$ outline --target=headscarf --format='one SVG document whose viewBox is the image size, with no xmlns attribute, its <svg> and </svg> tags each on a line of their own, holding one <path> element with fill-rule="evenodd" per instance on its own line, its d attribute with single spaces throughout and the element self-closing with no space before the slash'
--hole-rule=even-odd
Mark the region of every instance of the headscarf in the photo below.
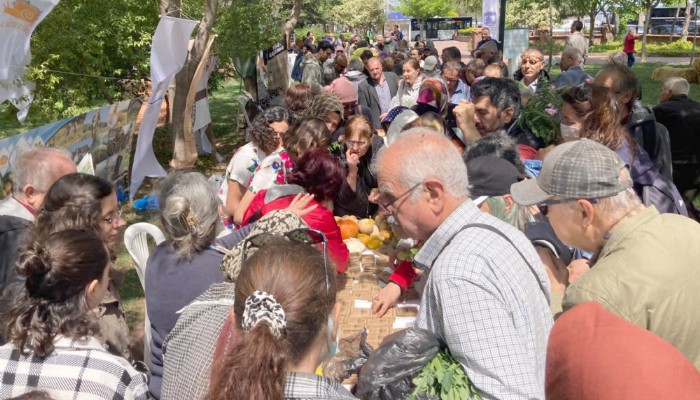
<svg viewBox="0 0 700 400">
<path fill-rule="evenodd" d="M 344 117 L 343 113 L 344 107 L 339 99 L 336 95 L 325 91 L 323 91 L 314 96 L 309 106 L 304 113 L 304 117 L 309 118 L 318 118 L 325 120 L 327 115 L 333 112 L 338 112 L 342 119 Z"/>
<path fill-rule="evenodd" d="M 438 114 L 444 118 L 446 112 L 448 101 L 448 94 L 446 86 L 438 79 L 427 78 L 422 81 L 416 103 L 419 104 L 424 104 L 433 107 Z"/>
</svg>

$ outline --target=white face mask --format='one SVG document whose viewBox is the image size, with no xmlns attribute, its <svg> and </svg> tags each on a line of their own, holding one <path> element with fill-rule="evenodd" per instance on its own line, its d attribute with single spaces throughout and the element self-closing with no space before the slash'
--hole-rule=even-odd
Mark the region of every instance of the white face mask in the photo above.
<svg viewBox="0 0 700 400">
<path fill-rule="evenodd" d="M 562 139 L 566 142 L 574 141 L 580 139 L 579 127 L 578 128 L 560 123 L 560 130 Z"/>
</svg>

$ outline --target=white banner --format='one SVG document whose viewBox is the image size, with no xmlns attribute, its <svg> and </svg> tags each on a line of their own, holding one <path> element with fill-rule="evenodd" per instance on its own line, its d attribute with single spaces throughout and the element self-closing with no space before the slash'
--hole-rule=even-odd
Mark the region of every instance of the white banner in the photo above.
<svg viewBox="0 0 700 400">
<path fill-rule="evenodd" d="M 199 23 L 195 21 L 163 16 L 160 21 L 153 37 L 151 55 L 151 79 L 152 91 L 148 101 L 147 109 L 144 113 L 139 130 L 132 169 L 129 194 L 131 200 L 145 177 L 165 177 L 166 173 L 162 166 L 158 163 L 152 147 L 153 137 L 164 96 L 167 91 L 171 81 L 184 65 L 188 51 L 188 45 L 193 29 Z"/>
<path fill-rule="evenodd" d="M 36 27 L 50 12 L 60 0 L 34 0 L 30 1 L 14 0 L 5 0 L 0 15 L 0 103 L 8 100 L 19 109 L 17 116 L 21 122 L 25 119 L 32 100 L 31 90 L 32 84 L 24 81 L 25 67 L 31 62 L 30 45 L 31 35 Z"/>
<path fill-rule="evenodd" d="M 482 5 L 483 12 L 482 19 L 482 26 L 490 29 L 490 36 L 500 42 L 504 42 L 499 36 L 499 0 L 483 0 Z"/>
</svg>

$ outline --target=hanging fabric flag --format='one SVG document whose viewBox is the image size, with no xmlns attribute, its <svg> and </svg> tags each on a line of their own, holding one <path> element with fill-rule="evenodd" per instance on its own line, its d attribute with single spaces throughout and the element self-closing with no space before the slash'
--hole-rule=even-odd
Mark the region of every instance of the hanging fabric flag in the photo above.
<svg viewBox="0 0 700 400">
<path fill-rule="evenodd" d="M 184 65 L 188 52 L 188 45 L 193 29 L 199 22 L 172 17 L 162 16 L 153 37 L 151 55 L 151 84 L 152 90 L 140 125 L 131 176 L 129 196 L 131 200 L 145 177 L 166 177 L 166 172 L 156 159 L 153 149 L 153 137 L 164 96 L 167 91 L 171 81 Z"/>
<path fill-rule="evenodd" d="M 501 43 L 503 39 L 499 37 L 499 0 L 483 0 L 482 5 L 483 12 L 482 21 L 483 27 L 490 28 L 490 36 Z"/>
<path fill-rule="evenodd" d="M 26 118 L 29 107 L 33 99 L 31 92 L 33 85 L 24 78 L 26 67 L 31 62 L 30 45 L 31 35 L 36 27 L 50 12 L 60 0 L 5 0 L 2 5 L 2 12 L 0 12 L 0 103 L 8 100 L 18 109 L 17 118 L 21 123 Z"/>
</svg>

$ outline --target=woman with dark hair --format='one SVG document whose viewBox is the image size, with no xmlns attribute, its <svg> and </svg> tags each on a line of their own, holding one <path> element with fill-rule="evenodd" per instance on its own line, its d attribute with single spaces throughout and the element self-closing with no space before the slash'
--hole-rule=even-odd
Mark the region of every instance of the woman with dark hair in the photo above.
<svg viewBox="0 0 700 400">
<path fill-rule="evenodd" d="M 219 195 L 228 214 L 232 216 L 234 222 L 240 222 L 240 218 L 245 209 L 240 208 L 241 199 L 250 187 L 254 172 L 258 169 L 265 158 L 281 149 L 282 145 L 281 135 L 287 131 L 291 122 L 291 116 L 287 109 L 280 107 L 272 107 L 265 110 L 253 119 L 252 123 L 248 130 L 247 134 L 250 141 L 245 145 L 237 149 L 227 167 L 224 180 L 219 191 Z M 272 184 L 270 181 L 265 183 Z"/>
<path fill-rule="evenodd" d="M 101 235 L 109 250 L 111 260 L 116 261 L 117 249 L 120 238 L 120 230 L 126 223 L 121 217 L 115 191 L 111 184 L 103 179 L 89 174 L 73 173 L 61 178 L 53 184 L 47 193 L 40 213 L 35 220 L 34 236 L 39 239 L 67 229 L 78 229 L 94 231 Z M 100 326 L 100 338 L 110 353 L 124 357 L 127 361 L 133 362 L 129 346 L 129 331 L 126 321 L 126 316 L 118 289 L 123 281 L 123 275 L 110 267 L 108 291 L 101 302 L 93 311 L 97 315 Z"/>
<path fill-rule="evenodd" d="M 0 397 L 6 398 L 41 389 L 58 398 L 79 399 L 97 398 L 148 399 L 146 378 L 122 358 L 108 353 L 97 338 L 100 334 L 100 327 L 92 310 L 99 306 L 108 290 L 111 254 L 101 235 L 94 231 L 68 229 L 41 236 L 35 230 L 17 263 L 17 269 L 25 281 L 18 292 L 6 292 L 8 307 L 0 310 L 0 314 L 8 344 L 0 348 L 0 368 L 3 372 L 3 378 L 0 382 Z"/>
<path fill-rule="evenodd" d="M 335 265 L 338 272 L 342 273 L 347 269 L 349 260 L 349 252 L 341 236 L 340 232 L 333 215 L 333 197 L 340 189 L 343 183 L 343 171 L 338 160 L 325 149 L 320 148 L 304 154 L 298 162 L 293 172 L 289 175 L 287 180 L 288 184 L 275 186 L 267 190 L 259 191 L 252 200 L 243 218 L 243 226 L 255 221 L 270 211 L 287 208 L 298 194 L 308 193 L 315 196 L 308 206 L 317 207 L 301 218 L 312 228 L 321 231 L 326 235 L 331 258 Z"/>
<path fill-rule="evenodd" d="M 377 205 L 369 202 L 368 198 L 371 190 L 377 187 L 377 177 L 370 169 L 373 156 L 383 145 L 383 139 L 375 134 L 370 121 L 366 116 L 356 115 L 349 118 L 345 126 L 345 137 L 343 141 L 343 152 L 340 156 L 341 161 L 345 164 L 347 175 L 340 190 L 335 195 L 333 202 L 333 213 L 338 216 L 353 215 L 359 218 L 369 218 L 377 212 Z"/>
<path fill-rule="evenodd" d="M 293 84 L 287 89 L 284 101 L 284 106 L 291 112 L 294 119 L 298 121 L 303 118 L 302 114 L 309 106 L 313 98 L 313 94 L 309 85 L 305 83 L 299 83 L 297 84 Z"/>
<path fill-rule="evenodd" d="M 334 272 L 328 266 L 325 258 L 311 245 L 270 237 L 244 264 L 235 286 L 235 299 L 228 329 L 223 330 L 220 338 L 236 338 L 228 341 L 228 348 L 215 364 L 207 399 L 354 399 L 350 392 L 335 381 L 314 374 L 317 366 L 332 353 L 337 343 L 336 281 Z"/>
</svg>

